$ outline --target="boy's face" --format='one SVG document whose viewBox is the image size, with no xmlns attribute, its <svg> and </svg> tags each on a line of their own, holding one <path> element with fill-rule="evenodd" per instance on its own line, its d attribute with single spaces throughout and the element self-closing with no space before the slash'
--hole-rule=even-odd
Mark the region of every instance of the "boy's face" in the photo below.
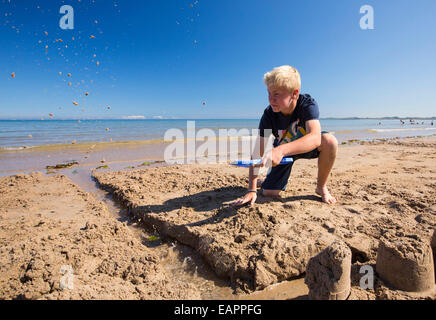
<svg viewBox="0 0 436 320">
<path fill-rule="evenodd" d="M 286 88 L 274 87 L 268 87 L 268 94 L 269 102 L 272 108 L 273 112 L 281 112 L 285 114 L 289 113 L 290 109 L 290 105 L 293 95 Z"/>
</svg>

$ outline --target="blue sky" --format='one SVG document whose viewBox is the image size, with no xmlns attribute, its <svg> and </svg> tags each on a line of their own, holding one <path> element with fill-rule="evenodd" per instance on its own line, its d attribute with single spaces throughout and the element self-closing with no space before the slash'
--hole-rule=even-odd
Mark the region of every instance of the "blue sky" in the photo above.
<svg viewBox="0 0 436 320">
<path fill-rule="evenodd" d="M 262 75 L 276 66 L 289 64 L 299 69 L 302 77 L 302 92 L 311 94 L 318 102 L 322 117 L 436 116 L 436 101 L 434 94 L 436 87 L 436 1 L 432 0 L 318 0 L 295 1 L 289 0 L 200 0 L 196 1 L 168 0 L 88 0 L 54 1 L 0 0 L 0 118 L 47 118 L 50 112 L 57 118 L 112 118 L 134 116 L 177 118 L 259 118 L 268 102 Z M 59 27 L 60 8 L 64 3 L 74 7 L 74 30 L 64 30 Z M 375 30 L 361 30 L 359 24 L 363 4 L 374 7 Z"/>
</svg>

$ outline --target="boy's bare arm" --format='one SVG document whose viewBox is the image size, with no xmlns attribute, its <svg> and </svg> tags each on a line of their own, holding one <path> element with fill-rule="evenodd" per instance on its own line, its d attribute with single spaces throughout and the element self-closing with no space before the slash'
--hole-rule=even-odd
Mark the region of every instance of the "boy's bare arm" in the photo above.
<svg viewBox="0 0 436 320">
<path fill-rule="evenodd" d="M 283 144 L 273 149 L 271 155 L 272 165 L 275 166 L 279 164 L 283 157 L 298 154 L 309 152 L 313 150 L 321 145 L 321 126 L 319 120 L 310 120 L 306 122 L 306 126 L 307 134 L 304 136 L 294 141 L 289 143 Z"/>
<path fill-rule="evenodd" d="M 249 181 L 248 190 L 256 190 L 257 186 L 257 181 L 258 179 L 257 170 L 258 172 L 257 168 L 251 167 L 249 167 Z"/>
<path fill-rule="evenodd" d="M 232 206 L 239 206 L 243 205 L 247 203 L 250 203 L 250 205 L 254 204 L 257 198 L 257 183 L 258 177 L 255 173 L 256 168 L 250 167 L 249 170 L 249 184 L 247 193 L 241 198 L 239 198 L 231 203 Z"/>
</svg>

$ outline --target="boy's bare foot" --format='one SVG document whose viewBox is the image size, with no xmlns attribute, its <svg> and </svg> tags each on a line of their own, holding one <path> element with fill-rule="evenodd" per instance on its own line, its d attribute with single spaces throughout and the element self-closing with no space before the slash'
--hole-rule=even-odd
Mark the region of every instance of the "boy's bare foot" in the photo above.
<svg viewBox="0 0 436 320">
<path fill-rule="evenodd" d="M 316 193 L 322 197 L 322 201 L 328 204 L 332 204 L 336 203 L 336 199 L 331 195 L 327 187 L 322 187 L 324 188 L 317 187 L 315 191 Z"/>
</svg>

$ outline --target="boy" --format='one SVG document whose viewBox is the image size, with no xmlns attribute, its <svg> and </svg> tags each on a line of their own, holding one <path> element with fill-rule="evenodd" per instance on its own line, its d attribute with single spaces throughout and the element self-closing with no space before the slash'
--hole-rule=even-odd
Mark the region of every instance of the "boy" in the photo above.
<svg viewBox="0 0 436 320">
<path fill-rule="evenodd" d="M 266 108 L 259 124 L 260 138 L 260 152 L 263 156 L 265 133 L 270 129 L 275 137 L 273 148 L 264 158 L 262 166 L 269 160 L 273 167 L 264 181 L 258 181 L 258 177 L 255 173 L 255 168 L 250 167 L 248 192 L 245 196 L 233 202 L 232 205 L 239 206 L 248 203 L 253 204 L 257 197 L 257 186 L 261 186 L 264 196 L 273 197 L 286 189 L 287 182 L 290 175 L 293 163 L 280 165 L 281 159 L 286 156 L 292 156 L 296 160 L 301 158 L 308 159 L 318 158 L 318 169 L 317 186 L 315 192 L 322 197 L 322 201 L 331 205 L 337 201 L 330 193 L 326 185 L 336 157 L 338 142 L 334 136 L 325 132 L 321 132 L 321 126 L 319 120 L 319 110 L 316 102 L 309 94 L 300 94 L 301 83 L 299 71 L 290 66 L 282 66 L 274 69 L 264 75 L 264 80 L 268 89 L 269 101 L 270 105 Z"/>
</svg>

